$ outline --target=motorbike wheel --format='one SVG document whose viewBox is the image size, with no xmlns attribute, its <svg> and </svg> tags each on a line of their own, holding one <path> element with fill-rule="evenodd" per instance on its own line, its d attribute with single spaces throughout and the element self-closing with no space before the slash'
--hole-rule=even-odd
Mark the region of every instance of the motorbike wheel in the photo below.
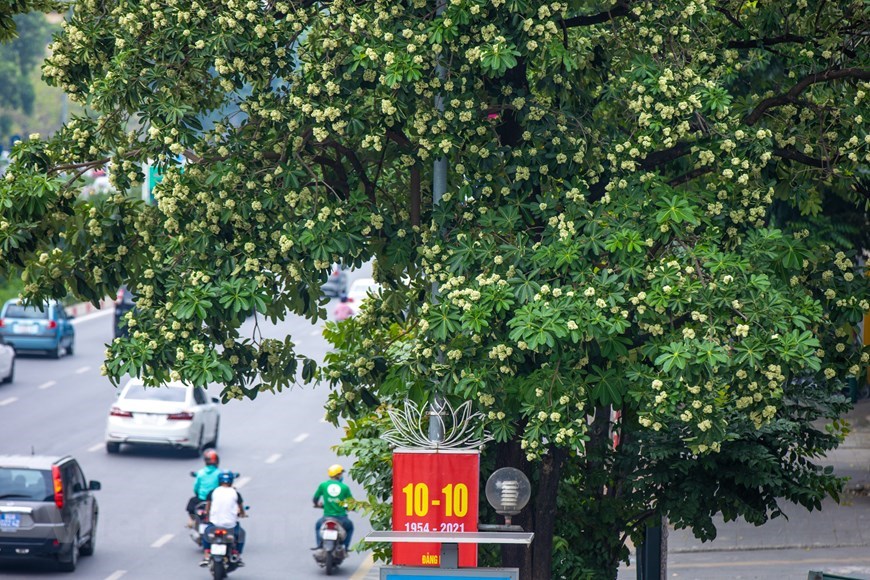
<svg viewBox="0 0 870 580">
<path fill-rule="evenodd" d="M 212 562 L 212 572 L 213 580 L 222 580 L 227 577 L 225 566 L 223 559 L 213 559 Z"/>
<path fill-rule="evenodd" d="M 326 575 L 332 575 L 335 567 L 333 552 L 331 550 L 326 552 L 325 559 L 325 567 Z"/>
</svg>

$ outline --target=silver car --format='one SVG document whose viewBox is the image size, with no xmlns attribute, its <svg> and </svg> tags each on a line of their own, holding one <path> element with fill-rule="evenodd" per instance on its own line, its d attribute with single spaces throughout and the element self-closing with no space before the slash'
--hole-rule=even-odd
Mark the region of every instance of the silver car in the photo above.
<svg viewBox="0 0 870 580">
<path fill-rule="evenodd" d="M 71 457 L 0 455 L 0 561 L 16 561 L 38 559 L 55 561 L 63 571 L 74 571 L 80 555 L 89 556 L 94 553 L 99 509 L 92 492 L 100 489 L 100 482 L 87 481 L 77 461 Z"/>
</svg>

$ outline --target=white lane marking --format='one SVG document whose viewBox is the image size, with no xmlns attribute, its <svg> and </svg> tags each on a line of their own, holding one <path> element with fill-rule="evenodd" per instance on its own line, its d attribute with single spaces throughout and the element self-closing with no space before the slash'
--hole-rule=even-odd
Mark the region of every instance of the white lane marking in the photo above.
<svg viewBox="0 0 870 580">
<path fill-rule="evenodd" d="M 309 437 L 309 433 L 302 433 L 296 437 L 292 440 L 296 443 L 299 443 L 303 441 Z"/>
<path fill-rule="evenodd" d="M 53 380 L 50 380 L 38 386 L 38 389 L 43 390 L 47 389 L 57 384 L 57 382 Z"/>
<path fill-rule="evenodd" d="M 94 452 L 98 451 L 103 448 L 104 448 L 105 444 L 101 442 L 94 445 L 93 445 L 86 450 L 89 452 Z"/>
<path fill-rule="evenodd" d="M 106 316 L 114 312 L 114 308 L 109 308 L 102 310 L 75 318 L 70 322 L 74 325 L 77 325 L 81 323 Z"/>
<path fill-rule="evenodd" d="M 238 489 L 243 487 L 248 484 L 251 480 L 251 477 L 247 476 L 243 476 L 245 477 L 241 477 L 235 482 L 234 487 Z"/>
<path fill-rule="evenodd" d="M 4 406 L 8 405 L 17 401 L 19 399 L 16 397 L 8 397 L 8 398 L 1 400 L 0 401 L 0 406 Z"/>
<path fill-rule="evenodd" d="M 265 463 L 270 464 L 277 462 L 281 457 L 282 455 L 277 453 L 268 457 L 265 461 Z"/>
<path fill-rule="evenodd" d="M 166 534 L 151 544 L 151 548 L 159 548 L 167 543 L 173 538 L 175 534 Z"/>
<path fill-rule="evenodd" d="M 89 371 L 92 368 L 89 366 L 83 366 L 85 367 L 81 367 L 74 372 L 77 374 L 83 374 Z"/>
<path fill-rule="evenodd" d="M 118 580 L 123 576 L 126 574 L 126 570 L 117 570 L 105 579 L 106 580 Z"/>
</svg>

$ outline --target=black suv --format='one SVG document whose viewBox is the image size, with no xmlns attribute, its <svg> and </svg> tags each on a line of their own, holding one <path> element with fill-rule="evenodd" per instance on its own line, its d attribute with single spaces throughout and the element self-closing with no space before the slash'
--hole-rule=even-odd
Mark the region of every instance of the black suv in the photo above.
<svg viewBox="0 0 870 580">
<path fill-rule="evenodd" d="M 135 307 L 135 295 L 125 286 L 121 286 L 118 291 L 115 302 L 114 319 L 114 336 L 115 338 L 128 336 L 128 329 L 124 315 Z"/>
<path fill-rule="evenodd" d="M 80 555 L 91 556 L 94 551 L 99 510 L 92 491 L 101 489 L 98 481 L 87 481 L 77 461 L 70 456 L 54 457 L 30 455 L 0 455 L 0 561 L 16 561 L 34 559 L 48 559 L 56 561 L 61 570 L 74 572 Z"/>
</svg>

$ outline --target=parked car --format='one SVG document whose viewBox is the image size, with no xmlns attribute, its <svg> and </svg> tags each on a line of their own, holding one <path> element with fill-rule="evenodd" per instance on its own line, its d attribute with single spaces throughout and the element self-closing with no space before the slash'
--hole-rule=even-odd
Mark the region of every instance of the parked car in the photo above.
<svg viewBox="0 0 870 580">
<path fill-rule="evenodd" d="M 351 285 L 347 293 L 335 310 L 334 314 L 335 320 L 342 320 L 350 316 L 355 316 L 358 312 L 363 302 L 367 297 L 370 292 L 373 293 L 378 291 L 380 287 L 373 278 L 361 278 L 354 281 Z"/>
<path fill-rule="evenodd" d="M 198 454 L 206 447 L 217 447 L 219 432 L 219 399 L 208 397 L 203 389 L 178 382 L 171 382 L 159 387 L 146 387 L 140 379 L 132 379 L 122 388 L 117 400 L 112 406 L 109 413 L 106 432 L 106 449 L 108 453 L 119 453 L 122 444 L 135 445 L 160 445 L 190 450 Z"/>
<path fill-rule="evenodd" d="M 0 561 L 53 560 L 64 571 L 74 571 L 80 555 L 89 556 L 94 553 L 99 512 L 97 501 L 92 492 L 100 489 L 100 483 L 86 479 L 77 461 L 70 456 L 55 457 L 31 455 L 0 455 Z"/>
<path fill-rule="evenodd" d="M 16 351 L 43 351 L 53 358 L 59 358 L 64 354 L 73 355 L 75 346 L 75 329 L 62 304 L 55 301 L 50 301 L 40 306 L 23 304 L 17 298 L 6 301 L 0 313 L 0 333 L 8 345 L 14 347 Z"/>
<path fill-rule="evenodd" d="M 348 276 L 347 269 L 343 266 L 339 264 L 333 264 L 333 268 L 327 281 L 320 287 L 324 295 L 332 297 L 337 297 L 344 296 L 348 290 Z"/>
<path fill-rule="evenodd" d="M 114 316 L 114 338 L 129 336 L 124 315 L 135 307 L 135 295 L 125 286 L 121 286 L 117 292 L 115 303 Z"/>
<path fill-rule="evenodd" d="M 5 383 L 10 383 L 14 380 L 15 362 L 16 353 L 14 348 L 6 344 L 5 339 L 1 334 L 0 337 L 0 378 L 1 376 L 0 382 Z"/>
</svg>

